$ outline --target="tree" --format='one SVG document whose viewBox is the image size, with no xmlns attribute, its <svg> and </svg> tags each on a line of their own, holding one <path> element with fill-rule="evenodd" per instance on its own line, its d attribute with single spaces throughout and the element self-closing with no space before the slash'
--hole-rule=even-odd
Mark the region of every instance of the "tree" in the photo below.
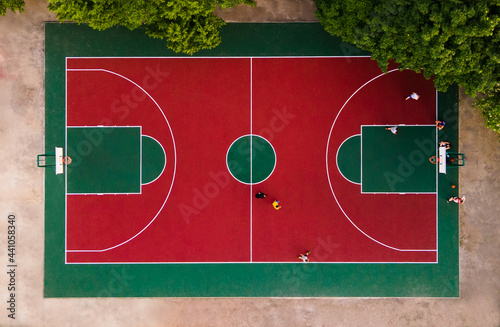
<svg viewBox="0 0 500 327">
<path fill-rule="evenodd" d="M 23 0 L 0 0 L 0 15 L 2 15 L 2 16 L 6 14 L 7 9 L 9 9 L 14 12 L 16 11 L 16 10 L 20 12 L 24 11 L 24 4 L 25 4 Z"/>
<path fill-rule="evenodd" d="M 49 10 L 55 13 L 60 21 L 73 21 L 79 23 L 88 23 L 93 29 L 102 30 L 118 25 L 124 26 L 132 30 L 143 26 L 148 36 L 167 40 L 167 46 L 176 52 L 181 52 L 192 54 L 202 49 L 208 49 L 216 47 L 221 41 L 219 31 L 225 22 L 213 13 L 217 5 L 223 8 L 233 7 L 239 4 L 256 5 L 252 0 L 200 0 L 196 1 L 186 0 L 136 0 L 132 1 L 110 0 L 105 1 L 95 0 L 49 0 Z"/>
<path fill-rule="evenodd" d="M 484 108 L 487 101 L 489 108 L 497 107 L 496 115 L 500 115 L 499 87 L 500 73 L 500 0 L 322 0 L 315 0 L 318 9 L 316 15 L 327 31 L 333 35 L 339 36 L 344 40 L 372 53 L 373 57 L 385 72 L 391 59 L 399 64 L 400 69 L 409 69 L 423 73 L 426 78 L 434 77 L 434 82 L 437 89 L 443 91 L 455 83 L 463 87 L 468 94 L 475 97 L 477 92 L 484 92 L 487 96 L 479 107 Z M 486 118 L 497 122 L 499 118 Z M 486 122 L 488 126 L 495 124 Z"/>
<path fill-rule="evenodd" d="M 475 101 L 474 106 L 477 108 L 482 110 L 483 117 L 485 117 L 487 127 L 500 134 L 500 85 L 497 85 L 495 89 L 491 92 L 488 92 L 485 97 L 480 98 Z"/>
</svg>

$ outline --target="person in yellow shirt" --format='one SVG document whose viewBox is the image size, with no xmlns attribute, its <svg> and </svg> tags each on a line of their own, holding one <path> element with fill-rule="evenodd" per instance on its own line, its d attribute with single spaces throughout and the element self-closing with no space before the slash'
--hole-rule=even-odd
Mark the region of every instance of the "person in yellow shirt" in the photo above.
<svg viewBox="0 0 500 327">
<path fill-rule="evenodd" d="M 278 210 L 281 208 L 281 205 L 280 205 L 278 200 L 274 200 L 272 204 L 275 209 Z"/>
</svg>

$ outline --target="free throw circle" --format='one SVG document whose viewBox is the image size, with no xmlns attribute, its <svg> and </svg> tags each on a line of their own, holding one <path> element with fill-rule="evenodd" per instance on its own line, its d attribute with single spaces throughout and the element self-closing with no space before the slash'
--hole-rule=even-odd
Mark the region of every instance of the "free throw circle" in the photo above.
<svg viewBox="0 0 500 327">
<path fill-rule="evenodd" d="M 231 175 L 240 182 L 246 184 L 257 184 L 266 180 L 272 173 L 276 166 L 276 153 L 269 141 L 262 137 L 257 135 L 244 135 L 235 140 L 228 149 L 226 160 L 227 167 Z"/>
</svg>

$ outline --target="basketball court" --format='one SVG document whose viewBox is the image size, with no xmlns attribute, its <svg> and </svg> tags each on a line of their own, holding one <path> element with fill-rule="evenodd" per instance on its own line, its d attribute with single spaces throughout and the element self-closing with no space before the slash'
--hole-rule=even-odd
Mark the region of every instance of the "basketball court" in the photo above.
<svg viewBox="0 0 500 327">
<path fill-rule="evenodd" d="M 163 42 L 149 39 L 138 32 L 116 29 L 100 32 L 72 24 L 46 24 L 46 149 L 57 153 L 55 167 L 45 167 L 46 210 L 45 297 L 158 296 L 391 296 L 458 296 L 458 207 L 445 201 L 458 190 L 458 169 L 440 169 L 446 162 L 437 144 L 442 140 L 458 145 L 458 89 L 440 93 L 420 74 L 392 66 L 384 74 L 369 55 L 326 34 L 319 24 L 229 24 L 222 31 L 223 43 L 219 48 L 188 57 L 166 51 Z M 414 90 L 422 96 L 418 101 L 404 99 Z M 447 120 L 446 128 L 438 132 L 435 120 Z M 307 265 L 297 258 L 306 251 L 311 251 Z M 283 208 L 275 210 L 270 203 L 278 199 Z M 256 199 L 256 192 L 267 192 L 268 198 Z M 397 125 L 397 135 L 385 129 Z M 432 163 L 430 157 L 441 157 L 441 161 Z"/>
</svg>

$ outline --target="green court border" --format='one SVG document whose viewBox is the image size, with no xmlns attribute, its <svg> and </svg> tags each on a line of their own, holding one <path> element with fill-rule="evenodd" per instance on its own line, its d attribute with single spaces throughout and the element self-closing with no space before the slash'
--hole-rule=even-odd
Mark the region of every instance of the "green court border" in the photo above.
<svg viewBox="0 0 500 327">
<path fill-rule="evenodd" d="M 44 297 L 285 297 L 459 297 L 458 234 L 458 206 L 447 204 L 445 199 L 451 195 L 450 183 L 458 185 L 458 169 L 450 169 L 447 175 L 440 175 L 438 183 L 439 197 L 438 237 L 439 241 L 438 264 L 386 264 L 382 263 L 326 264 L 303 263 L 275 264 L 271 263 L 231 264 L 65 264 L 64 175 L 55 175 L 51 169 L 45 169 L 45 240 Z M 140 31 L 130 31 L 125 28 L 114 28 L 98 32 L 87 27 L 71 24 L 47 23 L 45 27 L 45 66 L 46 126 L 45 149 L 53 149 L 55 145 L 64 145 L 65 107 L 65 57 L 106 56 L 180 56 L 166 49 L 164 41 L 149 39 Z M 226 25 L 221 32 L 222 44 L 213 50 L 201 51 L 195 56 L 358 56 L 367 54 L 352 46 L 344 43 L 325 32 L 319 23 L 242 23 Z M 458 87 L 451 87 L 447 93 L 439 93 L 439 118 L 447 120 L 446 128 L 440 132 L 440 139 L 447 139 L 453 145 L 458 143 Z"/>
</svg>

